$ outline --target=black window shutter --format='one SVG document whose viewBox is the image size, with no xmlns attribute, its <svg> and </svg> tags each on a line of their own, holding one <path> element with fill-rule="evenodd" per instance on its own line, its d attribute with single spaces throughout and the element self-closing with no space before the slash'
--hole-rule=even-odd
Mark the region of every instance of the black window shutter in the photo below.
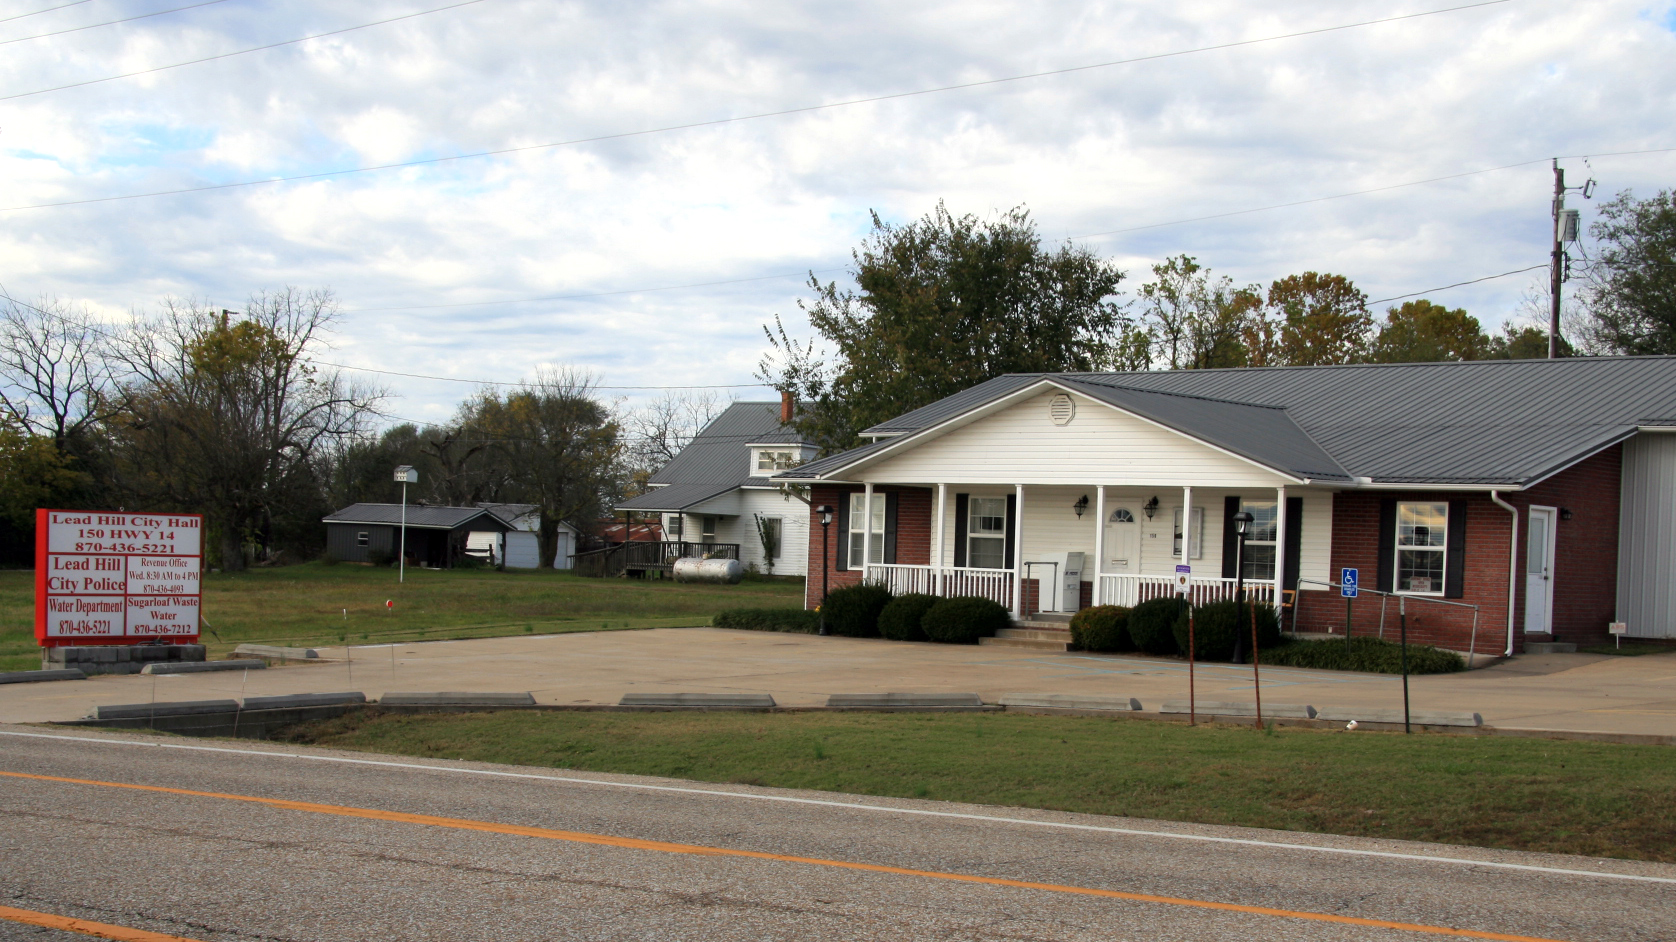
<svg viewBox="0 0 1676 942">
<path fill-rule="evenodd" d="M 885 502 L 885 509 L 883 557 L 883 562 L 887 564 L 896 564 L 897 548 L 897 518 L 900 494 L 891 492 L 880 495 Z"/>
<path fill-rule="evenodd" d="M 1396 498 L 1384 498 L 1380 503 L 1377 556 L 1377 587 L 1380 591 L 1389 592 L 1395 591 L 1395 571 L 1394 546 L 1396 538 Z"/>
<path fill-rule="evenodd" d="M 1283 589 L 1297 590 L 1301 557 L 1301 534 L 1303 515 L 1303 499 L 1299 497 L 1288 497 L 1286 504 L 1286 541 L 1284 553 L 1285 577 Z"/>
<path fill-rule="evenodd" d="M 958 567 L 965 567 L 967 563 L 967 545 L 969 502 L 969 495 L 964 493 L 956 493 L 955 498 L 955 518 L 954 551 L 953 566 Z"/>
<path fill-rule="evenodd" d="M 1016 494 L 1007 496 L 1006 505 L 1006 514 L 1004 552 L 1005 556 L 1003 568 L 1008 569 L 1014 569 L 1015 545 L 1015 534 L 1016 530 L 1015 521 L 1017 509 Z"/>
<path fill-rule="evenodd" d="M 1238 537 L 1234 515 L 1240 511 L 1240 497 L 1228 495 L 1225 499 L 1222 546 L 1222 578 L 1237 578 L 1237 567 Z"/>
<path fill-rule="evenodd" d="M 845 571 L 848 567 L 849 531 L 849 514 L 850 496 L 849 492 L 842 492 L 838 495 L 837 504 L 837 544 L 835 549 L 836 571 Z"/>
<path fill-rule="evenodd" d="M 1465 531 L 1469 504 L 1464 500 L 1450 500 L 1448 504 L 1446 547 L 1446 567 L 1444 583 L 1444 598 L 1458 598 L 1464 597 L 1464 569 Z"/>
</svg>

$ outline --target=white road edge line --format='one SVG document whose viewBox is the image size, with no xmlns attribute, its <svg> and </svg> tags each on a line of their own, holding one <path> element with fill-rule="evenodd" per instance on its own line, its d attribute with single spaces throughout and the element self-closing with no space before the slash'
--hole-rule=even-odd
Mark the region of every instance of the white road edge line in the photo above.
<svg viewBox="0 0 1676 942">
<path fill-rule="evenodd" d="M 0 730 L 0 735 L 17 737 L 158 748 L 278 758 L 287 758 L 389 768 L 555 782 L 635 790 L 691 794 L 751 800 L 823 806 L 881 813 L 1023 825 L 1029 826 L 1210 843 L 1491 868 L 1560 876 L 1575 876 L 1676 885 L 1676 878 L 1548 867 L 1427 855 L 1376 851 L 1250 839 L 1231 838 L 975 814 L 891 807 L 829 800 L 735 792 L 722 790 L 608 781 L 574 777 L 511 772 L 257 750 L 34 733 Z"/>
</svg>

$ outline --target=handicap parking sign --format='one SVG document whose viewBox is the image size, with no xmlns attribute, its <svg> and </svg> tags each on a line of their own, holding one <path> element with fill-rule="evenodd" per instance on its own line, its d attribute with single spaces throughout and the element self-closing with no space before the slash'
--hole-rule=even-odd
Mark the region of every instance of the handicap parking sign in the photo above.
<svg viewBox="0 0 1676 942">
<path fill-rule="evenodd" d="M 1342 568 L 1341 573 L 1341 596 L 1348 598 L 1356 598 L 1359 590 L 1359 570 L 1355 568 Z"/>
</svg>

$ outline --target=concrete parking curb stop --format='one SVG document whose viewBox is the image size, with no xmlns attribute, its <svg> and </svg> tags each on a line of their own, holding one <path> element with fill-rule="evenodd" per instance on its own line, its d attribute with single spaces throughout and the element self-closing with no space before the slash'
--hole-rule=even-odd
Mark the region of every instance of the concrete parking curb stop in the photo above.
<svg viewBox="0 0 1676 942">
<path fill-rule="evenodd" d="M 28 683 L 49 681 L 72 680 L 87 680 L 87 675 L 82 669 L 71 669 L 59 669 L 0 672 L 0 684 Z"/>
<path fill-rule="evenodd" d="M 830 694 L 825 705 L 828 710 L 844 710 L 912 712 L 940 711 L 947 712 L 971 712 L 1004 709 L 998 705 L 985 705 L 977 693 L 929 693 L 892 692 L 886 693 Z"/>
<path fill-rule="evenodd" d="M 154 662 L 145 665 L 140 673 L 148 675 L 178 674 L 225 671 L 262 669 L 267 668 L 267 662 L 260 659 L 240 659 L 236 660 L 187 662 Z"/>
<path fill-rule="evenodd" d="M 771 694 L 729 693 L 725 694 L 709 693 L 630 693 L 622 695 L 618 707 L 657 710 L 728 710 L 733 711 L 770 710 L 778 705 Z"/>
</svg>

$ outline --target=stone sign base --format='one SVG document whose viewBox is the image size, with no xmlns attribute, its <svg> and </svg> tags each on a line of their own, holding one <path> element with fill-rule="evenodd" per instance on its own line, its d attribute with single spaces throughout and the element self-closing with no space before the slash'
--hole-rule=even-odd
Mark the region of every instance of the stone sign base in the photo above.
<svg viewBox="0 0 1676 942">
<path fill-rule="evenodd" d="M 138 674 L 148 663 L 169 662 L 201 662 L 206 660 L 206 647 L 201 644 L 135 644 L 137 645 L 69 646 L 47 648 L 43 650 L 43 669 L 79 669 L 88 675 L 99 674 Z"/>
</svg>

